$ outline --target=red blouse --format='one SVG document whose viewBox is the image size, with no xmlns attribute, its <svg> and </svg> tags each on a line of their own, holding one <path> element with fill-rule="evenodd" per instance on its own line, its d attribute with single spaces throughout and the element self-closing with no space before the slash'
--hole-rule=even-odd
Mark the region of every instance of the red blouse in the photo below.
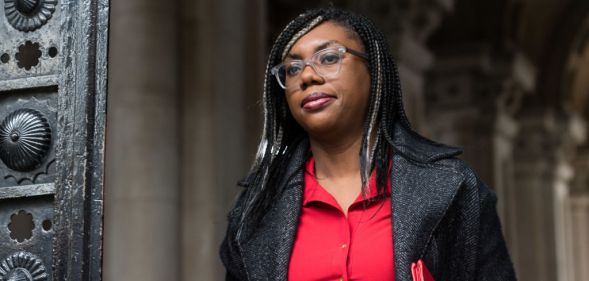
<svg viewBox="0 0 589 281">
<path fill-rule="evenodd" d="M 386 199 L 363 205 L 363 201 L 376 196 L 376 186 L 375 173 L 371 176 L 369 184 L 369 197 L 364 200 L 360 194 L 349 208 L 347 218 L 334 197 L 319 185 L 314 175 L 314 158 L 307 160 L 302 209 L 289 266 L 288 277 L 289 281 L 316 280 L 347 280 L 362 281 L 369 280 L 394 281 L 392 227 L 391 223 L 390 178 L 387 184 L 389 188 Z"/>
</svg>

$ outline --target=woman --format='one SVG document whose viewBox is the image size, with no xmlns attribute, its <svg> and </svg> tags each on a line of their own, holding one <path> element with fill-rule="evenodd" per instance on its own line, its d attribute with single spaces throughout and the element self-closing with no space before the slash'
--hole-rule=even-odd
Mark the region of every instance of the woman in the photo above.
<svg viewBox="0 0 589 281">
<path fill-rule="evenodd" d="M 413 280 L 420 266 L 436 280 L 515 280 L 515 275 L 504 243 L 495 209 L 496 197 L 457 156 L 461 150 L 432 142 L 416 134 L 411 128 L 403 110 L 398 74 L 383 35 L 366 18 L 333 8 L 308 11 L 290 22 L 277 39 L 271 51 L 266 72 L 264 92 L 264 130 L 257 155 L 249 176 L 240 184 L 245 188 L 228 217 L 229 225 L 221 250 L 222 259 L 227 270 L 227 280 Z"/>
</svg>

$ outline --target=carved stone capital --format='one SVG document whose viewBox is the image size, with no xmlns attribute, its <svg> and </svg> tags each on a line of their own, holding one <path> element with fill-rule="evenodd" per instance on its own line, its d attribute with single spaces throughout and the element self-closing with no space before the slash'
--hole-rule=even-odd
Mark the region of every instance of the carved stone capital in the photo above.
<svg viewBox="0 0 589 281">
<path fill-rule="evenodd" d="M 517 119 L 521 130 L 517 138 L 517 145 L 516 156 L 520 167 L 539 167 L 539 165 L 545 166 L 546 170 L 537 172 L 541 174 L 548 173 L 553 174 L 557 172 L 553 168 L 559 162 L 567 163 L 576 158 L 578 146 L 585 142 L 587 136 L 585 121 L 575 114 L 560 112 L 548 109 L 541 110 L 537 109 L 529 108 L 518 115 Z"/>
<path fill-rule="evenodd" d="M 435 114 L 440 111 L 450 110 L 454 111 L 463 108 L 471 108 L 480 112 L 492 120 L 498 112 L 504 112 L 513 115 L 520 107 L 523 96 L 532 92 L 534 87 L 535 68 L 520 54 L 516 54 L 508 56 L 493 54 L 486 45 L 469 46 L 467 50 L 460 50 L 454 53 L 439 54 L 436 58 L 436 62 L 429 76 L 428 88 L 426 92 L 429 114 Z"/>
</svg>

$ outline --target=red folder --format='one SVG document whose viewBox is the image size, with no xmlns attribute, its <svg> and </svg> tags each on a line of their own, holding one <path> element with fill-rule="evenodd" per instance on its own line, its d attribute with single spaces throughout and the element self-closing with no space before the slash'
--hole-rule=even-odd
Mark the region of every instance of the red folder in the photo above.
<svg viewBox="0 0 589 281">
<path fill-rule="evenodd" d="M 435 281 L 432 276 L 431 274 L 421 259 L 411 264 L 411 268 L 413 279 L 413 281 Z"/>
</svg>

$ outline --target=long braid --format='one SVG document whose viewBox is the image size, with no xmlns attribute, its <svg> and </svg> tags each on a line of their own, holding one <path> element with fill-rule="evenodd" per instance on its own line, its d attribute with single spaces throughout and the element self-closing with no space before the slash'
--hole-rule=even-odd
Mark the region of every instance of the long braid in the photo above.
<svg viewBox="0 0 589 281">
<path fill-rule="evenodd" d="M 360 156 L 361 176 L 364 195 L 368 192 L 367 184 L 371 171 L 376 168 L 377 184 L 377 189 L 380 194 L 384 193 L 386 186 L 386 180 L 388 176 L 388 172 L 387 168 L 390 157 L 386 140 L 380 129 L 376 127 L 378 123 L 382 123 L 384 119 L 389 119 L 381 115 L 385 112 L 390 112 L 382 108 L 391 108 L 387 102 L 390 98 L 392 92 L 390 70 L 390 57 L 386 43 L 381 33 L 377 31 L 373 24 L 365 18 L 360 17 L 354 24 L 355 30 L 363 40 L 366 51 L 370 56 L 370 61 L 371 93 L 363 137 L 363 142 L 361 147 Z"/>
<path fill-rule="evenodd" d="M 239 224 L 234 234 L 239 237 L 247 226 L 246 222 L 256 223 L 265 213 L 275 199 L 282 191 L 278 189 L 278 181 L 289 176 L 284 174 L 290 155 L 299 142 L 307 138 L 306 133 L 294 119 L 289 111 L 283 89 L 279 85 L 270 72 L 271 68 L 280 63 L 296 41 L 310 30 L 322 22 L 331 21 L 342 26 L 361 41 L 368 56 L 368 68 L 371 79 L 369 105 L 366 115 L 359 159 L 360 164 L 363 193 L 367 191 L 368 181 L 371 171 L 376 170 L 377 187 L 378 193 L 382 195 L 386 188 L 389 164 L 392 156 L 392 131 L 394 123 L 400 121 L 403 126 L 410 127 L 402 107 L 401 89 L 397 70 L 389 51 L 385 37 L 367 18 L 331 7 L 332 8 L 312 10 L 302 14 L 289 23 L 277 38 L 270 52 L 265 72 L 263 99 L 262 103 L 264 110 L 264 126 L 257 154 L 246 181 L 247 187 L 241 207 L 241 216 Z"/>
<path fill-rule="evenodd" d="M 245 194 L 244 206 L 242 207 L 239 225 L 235 235 L 238 241 L 244 231 L 246 219 L 253 218 L 255 222 L 263 214 L 278 191 L 267 186 L 273 186 L 272 179 L 278 179 L 280 175 L 273 176 L 283 170 L 285 163 L 280 155 L 284 153 L 290 140 L 283 135 L 285 131 L 290 135 L 295 135 L 299 132 L 303 132 L 302 128 L 293 126 L 296 122 L 288 122 L 289 116 L 284 95 L 279 94 L 282 90 L 270 74 L 270 69 L 282 60 L 281 52 L 295 34 L 308 20 L 307 20 L 319 11 L 303 14 L 288 24 L 278 37 L 271 51 L 265 72 L 263 99 L 264 117 L 264 127 L 257 154 L 250 171 L 250 175 L 246 178 L 248 189 Z"/>
</svg>

